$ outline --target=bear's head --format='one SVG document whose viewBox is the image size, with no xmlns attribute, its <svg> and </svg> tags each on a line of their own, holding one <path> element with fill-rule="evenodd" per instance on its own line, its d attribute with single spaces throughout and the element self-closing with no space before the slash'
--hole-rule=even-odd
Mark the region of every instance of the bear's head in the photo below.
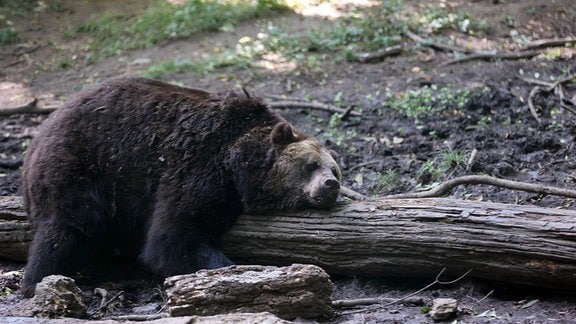
<svg viewBox="0 0 576 324">
<path fill-rule="evenodd" d="M 331 152 L 316 139 L 299 132 L 286 122 L 279 122 L 273 129 L 270 136 L 270 140 L 275 154 L 274 162 L 264 184 L 263 189 L 281 201 L 276 201 L 276 208 L 282 210 L 317 209 L 328 209 L 334 207 L 339 193 L 341 178 L 341 172 Z"/>
</svg>

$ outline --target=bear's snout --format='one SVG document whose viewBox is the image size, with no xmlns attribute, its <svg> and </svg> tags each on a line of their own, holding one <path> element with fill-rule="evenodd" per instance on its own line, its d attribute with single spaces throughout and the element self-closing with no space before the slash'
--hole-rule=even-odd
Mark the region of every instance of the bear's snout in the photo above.
<svg viewBox="0 0 576 324">
<path fill-rule="evenodd" d="M 326 179 L 324 183 L 325 186 L 329 188 L 336 189 L 338 189 L 339 191 L 340 185 L 340 184 L 338 180 L 334 178 L 330 178 L 332 179 Z"/>
<path fill-rule="evenodd" d="M 325 209 L 329 209 L 335 206 L 338 196 L 340 187 L 340 183 L 337 178 L 330 173 L 323 173 L 317 176 L 319 181 L 312 181 L 310 189 L 310 197 L 314 208 Z"/>
</svg>

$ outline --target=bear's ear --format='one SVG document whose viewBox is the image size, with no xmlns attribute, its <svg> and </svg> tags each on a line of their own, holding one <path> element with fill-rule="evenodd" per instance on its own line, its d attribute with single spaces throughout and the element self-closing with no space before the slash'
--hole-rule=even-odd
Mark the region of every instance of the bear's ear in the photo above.
<svg viewBox="0 0 576 324">
<path fill-rule="evenodd" d="M 272 131 L 270 137 L 271 141 L 274 145 L 278 145 L 280 146 L 289 144 L 295 142 L 297 138 L 291 125 L 286 122 L 281 122 L 276 124 Z"/>
</svg>

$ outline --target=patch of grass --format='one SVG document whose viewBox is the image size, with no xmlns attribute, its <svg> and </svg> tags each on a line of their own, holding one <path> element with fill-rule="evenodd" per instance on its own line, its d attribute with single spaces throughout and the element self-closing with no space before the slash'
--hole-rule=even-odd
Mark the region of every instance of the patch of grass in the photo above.
<svg viewBox="0 0 576 324">
<path fill-rule="evenodd" d="M 18 40 L 19 36 L 19 35 L 15 28 L 11 27 L 7 27 L 3 28 L 0 28 L 0 45 L 6 45 L 14 43 Z"/>
<path fill-rule="evenodd" d="M 402 1 L 395 0 L 380 3 L 379 5 L 367 8 L 355 9 L 349 16 L 338 19 L 333 25 L 322 28 L 313 28 L 302 33 L 296 34 L 281 27 L 273 24 L 268 24 L 255 40 L 247 37 L 241 38 L 235 48 L 219 53 L 212 54 L 200 63 L 214 68 L 222 66 L 228 66 L 251 67 L 257 61 L 267 54 L 271 54 L 284 60 L 295 62 L 299 67 L 318 72 L 323 62 L 333 57 L 337 60 L 354 59 L 359 53 L 393 45 L 399 43 L 404 27 L 404 23 L 396 18 L 396 13 L 402 9 Z M 289 3 L 285 1 L 288 6 L 294 7 L 297 2 Z M 187 72 L 194 72 L 193 68 Z"/>
<path fill-rule="evenodd" d="M 439 33 L 445 30 L 456 30 L 469 35 L 485 35 L 490 33 L 490 26 L 486 20 L 474 18 L 466 13 L 456 13 L 436 5 L 432 6 L 427 6 L 413 13 L 411 13 L 407 19 L 411 28 L 425 32 L 429 34 L 435 33 Z"/>
<path fill-rule="evenodd" d="M 166 1 L 157 0 L 143 13 L 135 17 L 108 14 L 89 21 L 77 29 L 72 35 L 79 34 L 88 34 L 92 39 L 89 49 L 103 56 L 117 55 L 124 50 L 146 48 L 164 41 L 188 37 L 198 32 L 207 31 L 232 30 L 240 22 L 269 14 L 275 11 L 288 9 L 286 2 L 281 0 L 189 0 L 181 5 L 173 5 Z"/>
<path fill-rule="evenodd" d="M 214 71 L 214 69 L 229 66 L 250 67 L 256 54 L 254 48 L 245 46 L 241 40 L 235 48 L 230 50 L 226 50 L 212 55 L 208 57 L 202 58 L 196 60 L 178 59 L 164 61 L 151 66 L 141 74 L 147 77 L 158 78 L 166 74 L 175 73 L 186 73 L 205 74 Z"/>
<path fill-rule="evenodd" d="M 154 65 L 148 68 L 142 75 L 146 77 L 154 78 L 158 78 L 166 74 L 173 73 L 177 73 L 192 72 L 200 74 L 209 72 L 214 68 L 207 62 L 194 61 L 176 59 L 162 62 Z"/>
<path fill-rule="evenodd" d="M 450 86 L 439 88 L 435 85 L 430 86 L 426 86 L 416 90 L 409 90 L 397 96 L 389 93 L 388 100 L 384 105 L 398 111 L 407 117 L 422 118 L 432 116 L 448 112 L 460 110 L 467 104 L 471 97 L 472 91 L 468 90 L 454 89 Z"/>
<path fill-rule="evenodd" d="M 401 39 L 404 28 L 404 23 L 396 18 L 396 13 L 402 9 L 402 0 L 384 1 L 378 5 L 368 8 L 356 9 L 348 16 L 339 19 L 331 26 L 324 28 L 314 28 L 302 34 L 295 34 L 284 30 L 278 26 L 270 25 L 260 41 L 268 51 L 280 54 L 289 59 L 302 60 L 305 56 L 316 53 L 336 53 L 339 58 L 351 59 L 360 52 L 374 50 L 397 44 Z"/>
<path fill-rule="evenodd" d="M 449 170 L 461 167 L 462 169 L 466 165 L 467 159 L 467 153 L 462 151 L 458 152 L 453 151 L 453 150 L 449 148 L 441 154 L 442 168 L 445 170 Z"/>
<path fill-rule="evenodd" d="M 467 162 L 468 157 L 468 153 L 464 151 L 457 152 L 452 150 L 450 147 L 433 159 L 425 161 L 418 172 L 418 183 L 428 184 L 440 181 L 448 172 L 457 168 L 464 168 Z"/>
<path fill-rule="evenodd" d="M 379 175 L 378 180 L 377 178 L 376 189 L 378 191 L 389 191 L 397 184 L 399 177 L 398 171 L 394 169 L 389 169 L 384 173 Z"/>
</svg>

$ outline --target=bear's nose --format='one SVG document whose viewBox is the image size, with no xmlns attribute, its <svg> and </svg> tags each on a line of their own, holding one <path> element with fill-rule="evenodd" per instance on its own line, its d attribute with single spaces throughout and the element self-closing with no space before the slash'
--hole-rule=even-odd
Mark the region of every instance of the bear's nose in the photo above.
<svg viewBox="0 0 576 324">
<path fill-rule="evenodd" d="M 333 189 L 339 189 L 340 185 L 338 181 L 335 179 L 326 179 L 324 183 L 325 185 L 326 186 Z"/>
</svg>

